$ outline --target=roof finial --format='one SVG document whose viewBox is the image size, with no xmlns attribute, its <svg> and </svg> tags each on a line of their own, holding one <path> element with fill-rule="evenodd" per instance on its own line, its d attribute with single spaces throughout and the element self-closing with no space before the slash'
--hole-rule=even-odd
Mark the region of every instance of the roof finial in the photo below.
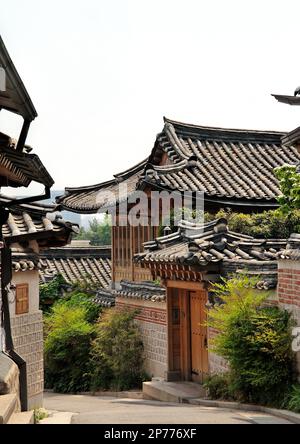
<svg viewBox="0 0 300 444">
<path fill-rule="evenodd" d="M 294 94 L 294 96 L 300 95 L 300 86 L 299 86 L 295 89 Z"/>
<path fill-rule="evenodd" d="M 163 231 L 164 235 L 164 236 L 168 236 L 171 232 L 172 231 L 170 227 L 168 226 L 166 226 Z"/>
</svg>

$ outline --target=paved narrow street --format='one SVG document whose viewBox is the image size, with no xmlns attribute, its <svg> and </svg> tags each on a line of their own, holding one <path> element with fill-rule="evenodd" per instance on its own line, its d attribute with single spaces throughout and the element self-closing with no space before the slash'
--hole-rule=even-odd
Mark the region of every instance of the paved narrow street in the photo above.
<svg viewBox="0 0 300 444">
<path fill-rule="evenodd" d="M 44 404 L 45 408 L 50 411 L 63 412 L 73 412 L 72 424 L 290 424 L 290 422 L 265 413 L 234 410 L 171 403 L 134 399 L 120 399 L 108 397 L 100 397 L 77 395 L 65 395 L 45 393 Z"/>
</svg>

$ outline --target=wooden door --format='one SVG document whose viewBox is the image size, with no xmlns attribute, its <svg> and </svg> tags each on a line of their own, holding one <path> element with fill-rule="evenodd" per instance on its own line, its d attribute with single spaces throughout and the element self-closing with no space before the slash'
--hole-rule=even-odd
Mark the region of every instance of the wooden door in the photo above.
<svg viewBox="0 0 300 444">
<path fill-rule="evenodd" d="M 180 328 L 180 300 L 179 296 L 178 291 L 173 291 L 172 310 L 171 314 L 172 320 L 172 338 L 173 360 L 173 371 L 181 371 L 181 351 Z"/>
<path fill-rule="evenodd" d="M 203 325 L 206 320 L 206 307 L 205 309 L 207 295 L 206 291 L 200 291 L 190 292 L 190 301 L 191 343 L 191 374 L 193 381 L 202 383 L 205 375 L 208 374 L 208 361 L 207 338 L 207 328 Z"/>
</svg>

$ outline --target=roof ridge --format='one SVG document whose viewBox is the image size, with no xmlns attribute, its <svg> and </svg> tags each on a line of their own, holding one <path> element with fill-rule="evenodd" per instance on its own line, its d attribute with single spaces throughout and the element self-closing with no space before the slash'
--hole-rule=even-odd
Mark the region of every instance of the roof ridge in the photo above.
<svg viewBox="0 0 300 444">
<path fill-rule="evenodd" d="M 129 177 L 130 177 L 130 173 L 135 174 L 139 169 L 142 171 L 146 165 L 148 160 L 148 158 L 147 158 L 130 168 L 120 173 L 115 174 L 112 179 L 92 185 L 83 186 L 77 187 L 66 187 L 65 189 L 65 193 L 71 192 L 89 191 L 93 191 L 98 188 L 100 189 L 100 188 L 119 183 L 118 179 L 119 179 L 123 178 L 124 180 Z M 59 203 L 65 198 L 65 194 L 56 197 L 56 202 Z"/>
<path fill-rule="evenodd" d="M 135 173 L 142 169 L 146 166 L 149 157 L 147 157 L 147 158 L 130 168 L 120 173 L 114 175 L 115 178 L 120 178 L 124 176 L 126 177 L 132 173 L 134 174 Z"/>
<path fill-rule="evenodd" d="M 11 207 L 11 212 L 16 212 L 20 211 L 25 212 L 35 212 L 44 213 L 42 214 L 58 211 L 58 206 L 55 204 L 44 204 L 40 202 L 37 202 L 18 204 L 16 200 L 16 204 Z M 4 203 L 3 204 L 11 202 L 14 198 L 1 194 L 0 195 L 0 203 Z"/>
<path fill-rule="evenodd" d="M 195 129 L 206 130 L 216 130 L 216 131 L 220 130 L 226 132 L 248 133 L 253 134 L 266 134 L 285 135 L 289 133 L 288 131 L 263 130 L 260 130 L 241 128 L 216 127 L 207 125 L 199 125 L 173 120 L 168 118 L 164 116 L 164 124 L 168 123 L 176 127 L 177 126 L 182 126 Z"/>
</svg>

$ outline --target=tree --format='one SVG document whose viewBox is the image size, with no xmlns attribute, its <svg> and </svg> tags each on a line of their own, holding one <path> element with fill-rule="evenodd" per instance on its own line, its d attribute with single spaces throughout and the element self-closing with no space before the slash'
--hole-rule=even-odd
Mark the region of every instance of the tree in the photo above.
<svg viewBox="0 0 300 444">
<path fill-rule="evenodd" d="M 218 219 L 223 218 L 227 219 L 229 230 L 258 238 L 269 239 L 283 239 L 288 238 L 291 234 L 299 231 L 300 227 L 300 210 L 296 209 L 287 214 L 280 209 L 266 211 L 259 213 L 246 214 L 233 212 L 230 210 L 224 210 L 222 209 L 216 214 L 205 213 L 205 221 L 208 222 Z"/>
<path fill-rule="evenodd" d="M 134 320 L 137 313 L 135 310 L 121 309 L 113 309 L 104 313 L 97 326 L 96 333 L 96 337 L 92 344 L 91 354 L 93 371 L 92 374 L 92 385 L 95 390 L 106 388 L 112 388 L 118 390 L 126 390 L 140 386 L 145 376 L 143 368 L 144 360 L 144 349 L 141 334 Z"/>
<path fill-rule="evenodd" d="M 282 194 L 277 199 L 280 205 L 281 211 L 285 214 L 290 214 L 294 211 L 300 208 L 300 175 L 297 171 L 297 166 L 289 165 L 284 165 L 273 170 L 279 182 L 279 186 Z"/>
<path fill-rule="evenodd" d="M 40 285 L 40 309 L 45 313 L 49 311 L 54 303 L 63 296 L 64 290 L 69 286 L 64 278 L 61 274 L 56 275 L 50 282 L 44 283 Z"/>
<path fill-rule="evenodd" d="M 95 218 L 89 221 L 89 227 L 90 228 L 86 229 L 82 227 L 79 234 L 73 239 L 78 240 L 90 240 L 92 245 L 96 246 L 105 245 L 111 245 L 111 221 L 110 216 L 106 214 L 104 217 L 103 221 L 100 222 Z"/>
<path fill-rule="evenodd" d="M 45 317 L 45 343 L 44 347 L 45 355 L 45 379 L 46 387 L 51 388 L 58 392 L 67 393 L 89 390 L 90 385 L 89 366 L 89 357 L 91 342 L 95 334 L 95 329 L 93 325 L 89 323 L 87 319 L 89 314 L 83 305 L 79 306 L 62 303 L 56 303 L 49 314 Z"/>
</svg>

